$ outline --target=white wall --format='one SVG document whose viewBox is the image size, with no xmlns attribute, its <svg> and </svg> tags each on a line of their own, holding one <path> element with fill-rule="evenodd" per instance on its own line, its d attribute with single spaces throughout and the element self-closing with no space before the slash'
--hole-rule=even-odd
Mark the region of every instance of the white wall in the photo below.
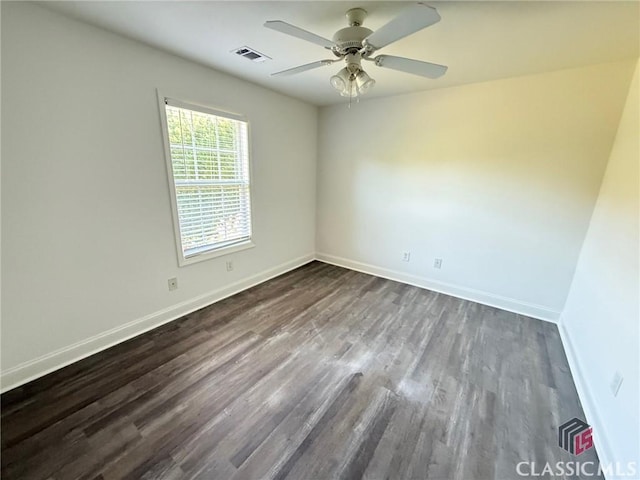
<svg viewBox="0 0 640 480">
<path fill-rule="evenodd" d="M 311 259 L 314 251 L 315 183 L 317 108 L 260 87 L 67 18 L 31 4 L 2 2 L 2 364 L 4 388 L 157 324 Z M 232 255 L 236 270 L 226 273 L 226 256 L 178 269 L 156 91 L 156 87 L 176 97 L 246 114 L 251 124 L 255 248 Z M 180 289 L 169 293 L 166 279 L 177 275 Z"/>
<path fill-rule="evenodd" d="M 580 255 L 573 281 L 562 317 L 561 328 L 567 349 L 573 364 L 574 377 L 579 387 L 583 403 L 594 429 L 601 458 L 614 462 L 636 461 L 640 467 L 640 306 L 640 270 L 639 266 L 640 226 L 639 164 L 640 160 L 640 64 L 636 69 L 597 201 Z M 616 398 L 608 386 L 617 370 L 625 377 Z"/>
<path fill-rule="evenodd" d="M 343 105 L 327 107 L 320 110 L 319 135 L 317 251 L 322 259 L 549 320 L 556 320 L 562 310 L 610 151 L 634 65 L 630 61 L 462 86 L 363 102 L 348 109 Z M 443 258 L 442 270 L 433 269 L 434 258 Z M 411 261 L 402 262 L 402 252 L 411 252 Z"/>
</svg>

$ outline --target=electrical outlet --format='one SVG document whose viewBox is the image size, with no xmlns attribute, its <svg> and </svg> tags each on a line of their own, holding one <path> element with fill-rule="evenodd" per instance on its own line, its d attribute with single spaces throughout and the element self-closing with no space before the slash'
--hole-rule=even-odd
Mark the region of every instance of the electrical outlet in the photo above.
<svg viewBox="0 0 640 480">
<path fill-rule="evenodd" d="M 234 268 L 233 263 L 232 261 L 227 261 L 226 264 L 226 269 L 228 272 L 233 271 Z"/>
<path fill-rule="evenodd" d="M 409 252 L 404 252 L 403 254 L 402 261 L 405 262 L 409 262 L 410 260 L 411 253 Z"/>
<path fill-rule="evenodd" d="M 617 371 L 616 371 L 611 381 L 610 386 L 611 391 L 614 397 L 616 397 L 617 396 L 621 386 L 623 382 L 623 377 L 621 373 Z"/>
<path fill-rule="evenodd" d="M 176 277 L 168 279 L 168 285 L 169 291 L 172 291 L 177 289 L 178 287 L 178 282 Z"/>
<path fill-rule="evenodd" d="M 435 258 L 434 261 L 434 268 L 437 269 L 441 269 L 442 265 L 442 259 L 440 258 Z"/>
</svg>

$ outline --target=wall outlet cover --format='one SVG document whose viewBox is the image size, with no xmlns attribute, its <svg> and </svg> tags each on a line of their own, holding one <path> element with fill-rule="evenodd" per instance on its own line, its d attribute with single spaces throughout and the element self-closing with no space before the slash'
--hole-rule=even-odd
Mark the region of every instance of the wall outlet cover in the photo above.
<svg viewBox="0 0 640 480">
<path fill-rule="evenodd" d="M 610 388 L 613 395 L 615 397 L 617 396 L 621 386 L 623 382 L 623 377 L 621 373 L 617 371 L 616 371 L 611 381 Z"/>
</svg>

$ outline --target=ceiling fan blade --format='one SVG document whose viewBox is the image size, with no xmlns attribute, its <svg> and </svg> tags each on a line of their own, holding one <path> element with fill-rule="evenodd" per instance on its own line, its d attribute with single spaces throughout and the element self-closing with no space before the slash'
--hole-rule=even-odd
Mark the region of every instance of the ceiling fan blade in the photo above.
<svg viewBox="0 0 640 480">
<path fill-rule="evenodd" d="M 365 39 L 365 43 L 375 50 L 380 49 L 394 42 L 420 30 L 438 22 L 441 18 L 436 9 L 421 3 L 419 3 L 404 10 L 395 18 L 374 32 Z"/>
<path fill-rule="evenodd" d="M 325 38 L 280 20 L 270 21 L 265 22 L 264 26 L 273 30 L 296 37 L 300 39 L 308 41 L 324 47 L 330 49 L 334 46 L 333 42 Z"/>
<path fill-rule="evenodd" d="M 322 60 L 303 65 L 285 70 L 271 74 L 271 76 L 287 76 L 292 75 L 316 68 L 334 63 L 339 60 Z"/>
<path fill-rule="evenodd" d="M 445 74 L 448 68 L 447 66 L 400 57 L 387 55 L 379 55 L 373 59 L 376 65 L 380 67 L 387 68 L 430 78 L 438 78 Z"/>
</svg>

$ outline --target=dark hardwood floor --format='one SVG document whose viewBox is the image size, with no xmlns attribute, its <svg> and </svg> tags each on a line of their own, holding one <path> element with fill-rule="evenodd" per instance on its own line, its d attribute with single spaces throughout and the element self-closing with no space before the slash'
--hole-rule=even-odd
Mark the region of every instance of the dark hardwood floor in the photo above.
<svg viewBox="0 0 640 480">
<path fill-rule="evenodd" d="M 315 262 L 300 268 L 2 395 L 2 479 L 120 479 L 124 478 L 283 479 L 367 478 L 374 479 L 515 479 L 517 462 L 534 461 L 539 465 L 577 459 L 557 447 L 557 426 L 573 417 L 584 417 L 555 325 L 410 286 Z M 593 449 L 581 455 L 580 461 L 598 461 Z"/>
</svg>

